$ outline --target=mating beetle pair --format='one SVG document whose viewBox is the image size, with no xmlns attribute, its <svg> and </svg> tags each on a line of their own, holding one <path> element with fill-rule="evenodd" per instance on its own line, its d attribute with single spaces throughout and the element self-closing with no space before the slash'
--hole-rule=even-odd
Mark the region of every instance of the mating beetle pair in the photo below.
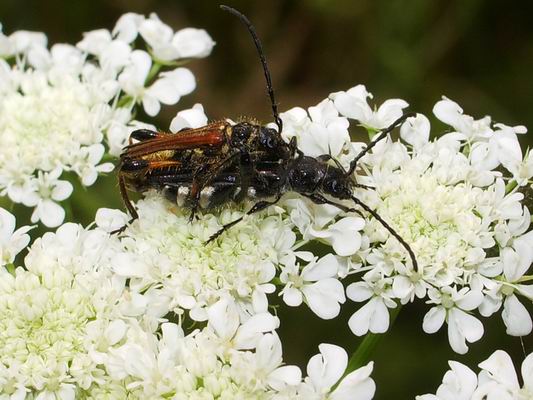
<svg viewBox="0 0 533 400">
<path fill-rule="evenodd" d="M 318 204 L 330 204 L 346 212 L 360 212 L 330 199 L 350 200 L 377 219 L 403 246 L 409 253 L 414 268 L 417 269 L 417 261 L 412 249 L 393 228 L 374 211 L 354 195 L 354 189 L 359 186 L 355 180 L 355 171 L 358 161 L 381 140 L 413 114 L 405 114 L 384 130 L 358 155 L 351 162 L 347 171 L 339 163 L 328 155 L 317 157 L 306 156 L 298 149 L 295 137 L 288 143 L 281 138 L 282 122 L 277 109 L 270 75 L 260 42 L 253 26 L 245 16 L 233 8 L 222 6 L 220 7 L 238 17 L 247 27 L 256 46 L 262 64 L 277 130 L 263 126 L 252 120 L 246 120 L 233 125 L 226 121 L 213 122 L 203 127 L 192 129 L 184 129 L 175 134 L 141 129 L 131 133 L 130 143 L 121 155 L 118 176 L 121 195 L 133 219 L 139 217 L 128 196 L 128 190 L 140 192 L 153 189 L 163 192 L 167 198 L 191 209 L 191 221 L 199 208 L 209 209 L 230 202 L 240 203 L 245 200 L 252 200 L 256 202 L 246 214 L 256 213 L 279 201 L 284 193 L 295 192 Z M 242 217 L 224 226 L 208 240 L 213 240 L 232 226 L 241 221 Z"/>
</svg>

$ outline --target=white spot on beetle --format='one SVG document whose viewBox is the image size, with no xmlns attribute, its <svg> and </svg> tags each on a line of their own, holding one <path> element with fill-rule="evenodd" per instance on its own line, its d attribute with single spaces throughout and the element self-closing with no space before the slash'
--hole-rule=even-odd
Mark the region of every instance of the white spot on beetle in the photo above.
<svg viewBox="0 0 533 400">
<path fill-rule="evenodd" d="M 200 199 L 199 203 L 201 208 L 206 208 L 209 206 L 211 198 L 215 190 L 213 186 L 208 186 L 203 189 L 202 190 L 200 194 Z"/>
<path fill-rule="evenodd" d="M 256 189 L 253 187 L 249 187 L 247 191 L 247 196 L 250 198 L 255 198 L 257 193 L 256 194 Z"/>
<path fill-rule="evenodd" d="M 181 207 L 185 204 L 186 199 L 190 192 L 190 191 L 189 187 L 181 186 L 180 186 L 177 191 L 176 200 L 177 205 Z"/>
</svg>

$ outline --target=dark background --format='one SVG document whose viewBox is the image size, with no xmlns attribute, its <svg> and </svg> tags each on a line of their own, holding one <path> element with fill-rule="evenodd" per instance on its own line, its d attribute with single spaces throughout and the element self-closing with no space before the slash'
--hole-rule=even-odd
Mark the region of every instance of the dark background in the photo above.
<svg viewBox="0 0 533 400">
<path fill-rule="evenodd" d="M 458 102 L 467 113 L 477 118 L 488 115 L 509 125 L 523 124 L 531 128 L 533 124 L 533 21 L 533 2 L 529 1 L 371 0 L 307 0 L 301 1 L 273 0 L 258 2 L 227 0 L 227 4 L 242 10 L 253 21 L 264 45 L 281 111 L 296 106 L 306 107 L 317 104 L 330 93 L 364 83 L 374 95 L 377 104 L 388 98 L 399 97 L 409 101 L 412 110 L 430 115 L 434 104 L 443 94 Z M 215 1 L 122 0 L 62 1 L 1 0 L 0 5 L 0 20 L 6 35 L 18 29 L 45 31 L 51 43 L 63 42 L 76 43 L 83 32 L 99 28 L 112 29 L 117 18 L 125 12 L 156 13 L 176 30 L 190 26 L 206 29 L 217 43 L 212 56 L 188 64 L 198 79 L 198 89 L 175 106 L 164 108 L 156 124 L 166 129 L 175 112 L 200 101 L 211 118 L 253 116 L 270 122 L 271 115 L 259 62 L 248 33 L 237 19 L 219 10 Z M 422 318 L 428 307 L 422 303 L 404 307 L 396 323 L 374 354 L 377 389 L 376 399 L 407 399 L 426 392 L 435 392 L 447 367 L 446 360 L 453 359 L 466 363 L 473 368 L 498 348 L 511 351 L 519 366 L 524 356 L 519 339 L 507 337 L 499 315 L 483 321 L 486 332 L 482 340 L 472 346 L 468 356 L 455 355 L 450 349 L 444 329 L 436 335 L 425 335 L 421 328 Z M 335 321 L 321 321 L 303 308 L 283 313 L 281 330 L 286 362 L 304 366 L 307 359 L 316 352 L 319 342 L 337 343 L 349 350 L 357 346 L 358 341 L 348 330 L 346 321 L 356 307 L 349 301 L 343 308 L 343 314 Z M 89 192 L 78 186 L 73 195 L 71 215 L 87 223 L 92 220 L 97 206 L 122 207 L 118 192 L 114 188 L 114 176 L 101 179 Z M 525 352 L 531 352 L 531 340 L 525 338 Z"/>
</svg>

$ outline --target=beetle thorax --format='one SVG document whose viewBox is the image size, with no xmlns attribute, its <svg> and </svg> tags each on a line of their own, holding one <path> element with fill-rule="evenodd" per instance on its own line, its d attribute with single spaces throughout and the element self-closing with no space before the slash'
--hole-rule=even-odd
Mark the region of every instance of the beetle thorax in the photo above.
<svg viewBox="0 0 533 400">
<path fill-rule="evenodd" d="M 300 193 L 305 193 L 309 194 L 319 191 L 322 181 L 326 175 L 327 165 L 314 158 L 305 156 L 294 159 L 293 161 L 289 166 L 287 179 L 291 190 Z"/>
</svg>

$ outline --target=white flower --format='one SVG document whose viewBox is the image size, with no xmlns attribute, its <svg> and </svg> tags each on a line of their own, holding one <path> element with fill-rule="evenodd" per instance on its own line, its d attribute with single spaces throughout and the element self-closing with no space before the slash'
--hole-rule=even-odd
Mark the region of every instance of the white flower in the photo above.
<svg viewBox="0 0 533 400">
<path fill-rule="evenodd" d="M 12 47 L 12 53 L 8 55 L 23 53 L 27 51 L 33 47 L 46 47 L 47 43 L 47 38 L 45 34 L 41 32 L 36 32 L 21 30 L 22 31 L 17 31 L 11 34 L 8 39 L 10 44 Z"/>
<path fill-rule="evenodd" d="M 153 61 L 147 52 L 140 50 L 135 50 L 130 54 L 131 63 L 124 68 L 118 79 L 123 90 L 138 102 L 142 102 L 144 108 L 148 115 L 155 116 L 160 110 L 160 103 L 169 105 L 177 103 L 182 96 L 188 94 L 194 90 L 196 85 L 195 79 L 190 70 L 183 68 L 178 68 L 172 71 L 161 73 L 161 78 L 157 79 L 151 86 L 145 88 L 148 75 Z"/>
<path fill-rule="evenodd" d="M 136 310 L 165 310 L 200 321 L 209 320 L 208 309 L 231 293 L 243 321 L 268 309 L 267 294 L 275 292 L 275 284 L 282 286 L 281 293 L 286 304 L 295 307 L 305 302 L 320 318 L 336 317 L 345 298 L 340 281 L 349 275 L 361 278 L 346 289 L 348 297 L 357 302 L 366 302 L 350 317 L 349 326 L 356 335 L 386 332 L 390 323 L 389 310 L 422 298 L 433 305 L 424 319 L 423 328 L 428 334 L 437 331 L 447 321 L 450 345 L 456 352 L 467 352 L 467 345 L 483 337 L 483 327 L 475 311 L 487 316 L 501 309 L 510 334 L 526 334 L 531 328 L 529 315 L 516 296 L 533 298 L 533 291 L 524 276 L 531 263 L 529 237 L 530 212 L 522 203 L 524 195 L 511 188 L 507 193 L 503 175 L 497 168 L 503 160 L 496 149 L 508 147 L 516 152 L 516 141 L 508 138 L 521 132 L 520 126 L 497 135 L 489 121 L 477 122 L 459 110 L 455 103 L 442 99 L 435 111 L 459 130 L 430 141 L 430 123 L 422 114 L 407 119 L 400 129 L 400 135 L 409 145 L 388 138 L 378 143 L 358 162 L 359 180 L 373 189 L 355 187 L 352 194 L 377 213 L 389 228 L 371 214 L 367 220 L 328 204 L 316 204 L 294 193 L 287 193 L 283 200 L 263 214 L 250 216 L 224 234 L 213 247 L 201 245 L 222 225 L 242 216 L 242 209 L 227 205 L 217 217 L 206 213 L 190 226 L 185 224 L 188 214 L 150 193 L 138 205 L 141 217 L 124 232 L 123 251 L 114 258 L 113 271 L 130 280 L 132 290 L 143 294 L 144 303 Z M 359 85 L 350 93 L 338 93 L 308 110 L 295 108 L 284 114 L 284 139 L 296 137 L 300 148 L 315 156 L 329 154 L 347 166 L 361 144 L 347 142 L 345 135 L 348 119 L 339 115 L 334 103 L 344 96 L 361 97 L 363 114 L 369 93 Z M 207 121 L 203 108 L 198 105 L 178 113 L 172 124 L 173 131 L 201 126 Z M 383 121 L 366 127 L 372 132 L 401 115 L 404 104 L 400 101 L 390 101 L 370 117 Z M 310 253 L 294 251 L 317 240 L 332 253 L 318 259 Z M 320 128 L 326 142 L 319 141 L 311 134 L 314 126 Z M 182 204 L 186 193 L 178 192 L 174 203 Z M 413 252 L 419 265 L 415 270 L 407 245 Z M 106 225 L 116 226 L 121 218 L 113 218 Z M 353 206 L 347 199 L 342 205 Z"/>
<path fill-rule="evenodd" d="M 309 201 L 295 200 L 290 199 L 285 202 L 290 210 L 291 219 L 298 228 L 305 239 L 319 239 L 331 245 L 336 254 L 343 256 L 354 255 L 361 246 L 362 238 L 360 232 L 363 228 L 365 224 L 363 219 L 359 217 L 347 217 L 337 220 L 334 218 L 342 212 L 336 207 L 331 205 L 317 205 Z"/>
<path fill-rule="evenodd" d="M 373 333 L 383 333 L 387 331 L 390 323 L 388 308 L 394 308 L 398 305 L 392 300 L 393 294 L 391 286 L 392 282 L 390 278 L 382 278 L 379 271 L 370 271 L 364 276 L 365 282 L 356 282 L 349 285 L 346 290 L 347 297 L 356 302 L 360 302 L 371 299 L 352 315 L 349 320 L 348 324 L 353 333 L 358 336 L 364 335 L 369 331 Z"/>
<path fill-rule="evenodd" d="M 482 399 L 485 395 L 488 400 L 499 399 L 505 400 L 529 398 L 533 395 L 533 381 L 531 372 L 533 367 L 533 357 L 531 354 L 526 357 L 522 364 L 522 369 L 523 387 L 520 387 L 513 363 L 509 355 L 505 351 L 497 350 L 486 360 L 478 365 L 482 370 L 479 375 L 479 384 L 474 396 Z"/>
<path fill-rule="evenodd" d="M 153 116 L 159 112 L 161 103 L 168 105 L 177 103 L 181 97 L 192 92 L 196 86 L 196 82 L 192 73 L 187 68 L 178 68 L 171 71 L 161 73 L 161 78 L 156 81 L 150 87 L 146 89 L 145 94 L 142 99 L 143 107 L 148 115 Z"/>
<path fill-rule="evenodd" d="M 256 347 L 263 333 L 271 332 L 279 327 L 279 319 L 266 312 L 254 315 L 245 321 L 240 321 L 239 311 L 236 305 L 232 300 L 226 299 L 221 299 L 207 310 L 209 327 L 215 332 L 219 339 L 222 347 L 221 351 L 224 353 L 230 348 L 241 350 L 246 349 L 252 349 Z"/>
<path fill-rule="evenodd" d="M 471 400 L 478 383 L 476 374 L 468 367 L 456 361 L 449 361 L 450 370 L 444 375 L 443 382 L 438 389 L 436 395 L 432 395 L 428 394 L 416 397 L 416 400 Z"/>
<path fill-rule="evenodd" d="M 1 207 L 0 210 L 0 265 L 3 266 L 7 264 L 13 263 L 16 255 L 29 244 L 30 238 L 27 232 L 32 228 L 29 226 L 25 226 L 20 228 L 15 231 L 15 217 L 10 213 Z"/>
<path fill-rule="evenodd" d="M 208 121 L 207 117 L 204 112 L 203 106 L 200 104 L 195 104 L 192 108 L 180 111 L 172 120 L 170 126 L 170 131 L 175 133 L 183 129 L 190 128 L 196 128 L 201 127 L 207 125 Z"/>
<path fill-rule="evenodd" d="M 533 230 L 526 234 L 516 238 L 513 242 L 512 247 L 507 247 L 502 250 L 503 278 L 494 288 L 491 288 L 491 292 L 498 291 L 501 295 L 498 301 L 501 305 L 502 298 L 504 296 L 502 317 L 507 328 L 507 333 L 514 336 L 526 336 L 532 331 L 533 323 L 530 314 L 518 299 L 515 292 L 524 296 L 529 300 L 533 297 L 529 285 L 524 285 L 520 283 L 522 276 L 526 273 L 533 262 Z"/>
<path fill-rule="evenodd" d="M 23 204 L 29 207 L 36 206 L 31 217 L 31 222 L 34 223 L 40 220 L 48 227 L 56 227 L 60 225 L 64 219 L 65 213 L 64 209 L 56 203 L 66 199 L 71 195 L 73 188 L 70 182 L 58 179 L 62 171 L 59 166 L 52 171 L 43 173 L 39 172 L 37 178 L 29 182 L 29 189 L 26 196 L 22 198 Z"/>
<path fill-rule="evenodd" d="M 321 318 L 326 319 L 330 319 L 336 317 L 340 311 L 340 306 L 345 300 L 344 289 L 341 282 L 336 278 L 338 274 L 339 268 L 337 259 L 331 253 L 318 260 L 309 254 L 301 253 L 295 255 L 309 262 L 300 272 L 300 266 L 297 264 L 294 256 L 285 257 L 288 259 L 280 275 L 280 280 L 285 286 L 282 292 L 284 302 L 290 306 L 299 306 L 304 299 L 309 306 L 311 310 Z"/>
<path fill-rule="evenodd" d="M 97 143 L 86 147 L 81 148 L 79 152 L 73 160 L 72 165 L 69 169 L 70 169 L 77 173 L 80 178 L 83 185 L 86 186 L 91 186 L 96 180 L 99 173 L 108 173 L 112 171 L 114 167 L 113 163 L 106 162 L 108 163 L 98 164 L 101 160 L 105 152 L 105 147 L 101 144 Z"/>
<path fill-rule="evenodd" d="M 100 56 L 103 52 L 110 44 L 112 42 L 112 38 L 111 34 L 108 30 L 104 29 L 98 29 L 83 34 L 83 39 L 75 45 L 82 50 L 88 53 L 93 55 Z"/>
<path fill-rule="evenodd" d="M 439 330 L 445 320 L 448 324 L 448 336 L 450 344 L 453 350 L 460 354 L 465 354 L 468 350 L 466 342 L 472 343 L 480 339 L 484 334 L 483 326 L 479 320 L 465 311 L 470 311 L 478 307 L 481 303 L 483 297 L 480 291 L 468 290 L 468 288 L 463 288 L 460 292 L 452 288 L 443 288 L 441 292 L 430 289 L 429 294 L 431 298 L 431 302 L 439 305 L 430 309 L 424 318 L 423 330 L 427 333 L 434 333 Z"/>
<path fill-rule="evenodd" d="M 345 350 L 337 346 L 329 344 L 321 344 L 319 347 L 320 353 L 312 357 L 309 361 L 307 367 L 308 377 L 304 379 L 304 383 L 299 391 L 299 398 L 304 399 L 358 400 L 372 399 L 375 392 L 375 383 L 370 377 L 373 367 L 373 362 L 352 372 L 343 378 L 332 392 L 331 389 L 341 378 L 348 364 L 348 358 Z"/>
<path fill-rule="evenodd" d="M 155 58 L 162 61 L 169 61 L 181 58 L 188 58 L 205 57 L 209 55 L 215 43 L 213 41 L 206 31 L 201 29 L 186 28 L 174 33 L 170 27 L 159 20 L 155 14 L 151 14 L 150 18 L 141 22 L 139 28 L 139 32 L 144 39 L 150 46 Z"/>
<path fill-rule="evenodd" d="M 346 144 L 349 143 L 349 138 L 348 129 L 349 124 L 346 118 L 340 117 L 331 100 L 325 99 L 317 105 L 308 109 L 309 115 L 302 108 L 294 108 L 286 112 L 279 114 L 283 121 L 283 130 L 282 134 L 285 140 L 290 140 L 294 135 L 298 140 L 298 146 L 306 155 L 315 157 L 323 155 L 330 155 L 334 157 L 338 157 Z"/>
<path fill-rule="evenodd" d="M 252 352 L 234 348 L 231 342 L 226 342 L 227 353 L 219 353 L 215 350 L 220 346 L 219 339 L 209 327 L 186 335 L 180 326 L 165 322 L 161 326 L 162 337 L 158 338 L 150 332 L 143 331 L 139 326 L 130 328 L 130 334 L 122 346 L 112 349 L 110 357 L 107 358 L 106 365 L 115 381 L 122 380 L 129 382 L 128 388 L 134 392 L 137 398 L 158 398 L 162 396 L 173 396 L 178 399 L 202 398 L 216 398 L 222 395 L 232 398 L 273 398 L 277 394 L 297 387 L 301 382 L 301 372 L 296 366 L 282 366 L 281 342 L 276 334 L 259 334 L 257 343 Z"/>
<path fill-rule="evenodd" d="M 519 186 L 523 186 L 527 184 L 529 180 L 533 177 L 533 155 L 528 151 L 524 159 L 517 135 L 527 133 L 527 129 L 523 126 L 510 127 L 503 124 L 494 124 L 499 129 L 495 131 L 493 142 L 495 142 L 494 147 L 496 147 L 499 160 L 504 167 L 511 173 L 513 178 Z"/>
<path fill-rule="evenodd" d="M 521 370 L 524 385 L 520 385 L 513 363 L 510 357 L 505 351 L 497 350 L 486 360 L 479 364 L 481 370 L 477 377 L 471 369 L 458 362 L 450 361 L 449 364 L 452 369 L 445 374 L 442 384 L 435 395 L 428 394 L 416 397 L 417 400 L 478 400 L 482 399 L 491 400 L 509 400 L 528 399 L 533 396 L 533 355 L 529 354 L 522 363 Z"/>
<path fill-rule="evenodd" d="M 112 232 L 117 230 L 123 227 L 128 221 L 128 217 L 126 214 L 119 210 L 104 208 L 100 208 L 97 212 L 95 218 L 95 224 L 100 228 L 107 232 Z"/>
<path fill-rule="evenodd" d="M 139 27 L 139 32 L 140 34 L 150 47 L 156 58 L 157 59 L 165 61 L 169 61 L 178 58 L 178 52 L 171 42 L 173 34 L 172 29 L 161 21 L 156 14 L 151 14 L 149 18 L 142 21 Z"/>
<path fill-rule="evenodd" d="M 338 92 L 330 94 L 330 98 L 334 100 L 335 106 L 341 115 L 359 121 L 360 124 L 371 130 L 377 130 L 385 128 L 392 124 L 395 120 L 402 116 L 404 108 L 408 107 L 408 103 L 400 99 L 391 99 L 387 100 L 375 111 L 367 103 L 368 99 L 374 97 L 366 89 L 364 85 L 358 85 L 345 92 Z"/>
<path fill-rule="evenodd" d="M 267 386 L 277 391 L 282 391 L 289 387 L 293 387 L 301 383 L 301 372 L 299 368 L 295 366 L 282 366 L 282 353 L 281 342 L 278 336 L 274 333 L 270 333 L 261 336 L 258 342 L 253 355 L 248 353 L 245 358 L 240 354 L 234 352 L 232 355 L 232 361 L 237 368 L 241 367 L 237 364 L 244 358 L 248 362 L 249 374 L 253 374 L 256 381 L 264 381 Z"/>
<path fill-rule="evenodd" d="M 172 39 L 172 43 L 176 48 L 180 58 L 201 58 L 206 57 L 210 54 L 215 43 L 204 29 L 185 28 L 176 32 Z"/>
<path fill-rule="evenodd" d="M 412 117 L 408 118 L 404 124 L 402 124 L 400 131 L 400 135 L 403 140 L 415 148 L 420 148 L 428 142 L 430 134 L 430 123 L 427 117 L 422 114 L 417 114 L 416 117 Z"/>
<path fill-rule="evenodd" d="M 433 112 L 438 119 L 454 128 L 459 135 L 459 138 L 474 141 L 489 138 L 493 132 L 490 126 L 491 121 L 490 117 L 485 117 L 479 120 L 475 120 L 470 116 L 463 114 L 463 109 L 455 102 L 443 96 L 442 100 L 436 103 L 433 109 Z"/>
<path fill-rule="evenodd" d="M 130 43 L 134 41 L 138 35 L 138 30 L 140 25 L 146 18 L 142 15 L 130 12 L 122 15 L 117 21 L 113 30 L 112 35 L 118 39 L 127 43 Z"/>
</svg>

